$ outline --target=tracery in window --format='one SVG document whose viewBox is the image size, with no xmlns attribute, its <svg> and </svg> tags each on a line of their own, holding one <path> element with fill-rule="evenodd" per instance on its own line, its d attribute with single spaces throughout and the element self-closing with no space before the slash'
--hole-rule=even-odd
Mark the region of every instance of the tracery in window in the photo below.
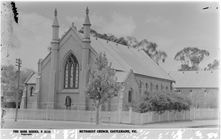
<svg viewBox="0 0 221 140">
<path fill-rule="evenodd" d="M 79 66 L 78 62 L 76 58 L 72 53 L 67 59 L 65 63 L 64 72 L 64 88 L 67 89 L 77 89 L 79 84 Z"/>
</svg>

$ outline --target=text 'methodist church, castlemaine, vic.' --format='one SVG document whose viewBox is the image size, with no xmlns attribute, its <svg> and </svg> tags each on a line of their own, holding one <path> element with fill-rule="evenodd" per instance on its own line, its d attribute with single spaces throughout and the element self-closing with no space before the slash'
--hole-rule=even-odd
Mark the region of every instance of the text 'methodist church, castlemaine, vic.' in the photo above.
<svg viewBox="0 0 221 140">
<path fill-rule="evenodd" d="M 52 26 L 52 34 L 51 49 L 49 54 L 45 58 L 38 61 L 38 71 L 30 76 L 26 81 L 26 90 L 23 94 L 21 105 L 21 108 L 42 109 L 68 109 L 72 110 L 77 108 L 84 110 L 94 110 L 93 101 L 87 97 L 84 91 L 89 79 L 88 68 L 89 70 L 89 65 L 93 65 L 96 57 L 100 52 L 105 52 L 109 62 L 112 62 L 112 68 L 116 70 L 116 75 L 117 79 L 122 85 L 122 89 L 117 96 L 113 98 L 102 106 L 102 110 L 109 111 L 116 111 L 119 107 L 125 109 L 133 105 L 134 103 L 139 102 L 139 98 L 145 91 L 164 90 L 171 90 L 174 80 L 160 67 L 143 51 L 102 39 L 90 36 L 90 28 L 91 24 L 89 18 L 89 11 L 87 7 L 85 20 L 83 24 L 84 28 L 84 33 L 83 35 L 79 33 L 73 23 L 65 34 L 59 39 L 59 26 L 57 9 L 54 13 L 54 20 Z M 66 107 L 68 103 L 70 106 Z"/>
</svg>

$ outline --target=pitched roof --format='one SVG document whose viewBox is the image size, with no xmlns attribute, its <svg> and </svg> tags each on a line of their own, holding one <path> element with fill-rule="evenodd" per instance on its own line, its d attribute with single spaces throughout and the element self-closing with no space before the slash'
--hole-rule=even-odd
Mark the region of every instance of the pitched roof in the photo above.
<svg viewBox="0 0 221 140">
<path fill-rule="evenodd" d="M 115 75 L 117 78 L 117 82 L 125 82 L 127 77 L 129 73 L 130 72 L 116 71 Z"/>
<path fill-rule="evenodd" d="M 27 84 L 36 84 L 36 79 L 38 75 L 37 73 L 33 72 L 26 80 L 24 83 Z"/>
<path fill-rule="evenodd" d="M 174 72 L 169 72 L 169 75 L 176 81 L 174 85 L 175 88 L 218 88 L 219 86 L 219 75 L 218 71 L 172 71 Z"/>
<path fill-rule="evenodd" d="M 102 39 L 91 37 L 91 46 L 97 53 L 104 52 L 105 52 L 109 62 L 112 62 L 112 65 L 114 69 L 123 71 L 128 72 L 132 69 L 134 73 L 162 79 L 171 80 L 169 81 L 174 81 L 166 72 L 149 57 L 144 51 L 133 48 L 119 44 L 109 41 Z"/>
<path fill-rule="evenodd" d="M 105 52 L 108 59 L 108 61 L 112 63 L 112 67 L 117 70 L 126 72 L 127 74 L 131 69 L 136 74 L 147 75 L 145 76 L 153 77 L 161 79 L 169 80 L 170 81 L 174 81 L 174 79 L 172 78 L 158 65 L 143 51 L 135 48 L 133 48 L 123 45 L 110 41 L 109 41 L 91 36 L 90 38 L 91 40 L 90 46 L 91 44 L 91 49 L 95 51 L 96 53 Z M 80 33 L 72 27 L 70 27 L 68 31 L 64 34 L 60 40 L 60 41 L 67 35 L 69 31 L 73 31 L 79 36 L 82 41 L 84 35 Z"/>
</svg>

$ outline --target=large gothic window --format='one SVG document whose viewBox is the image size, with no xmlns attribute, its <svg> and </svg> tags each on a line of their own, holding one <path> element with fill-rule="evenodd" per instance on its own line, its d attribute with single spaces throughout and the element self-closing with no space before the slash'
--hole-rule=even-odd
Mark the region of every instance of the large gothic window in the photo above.
<svg viewBox="0 0 221 140">
<path fill-rule="evenodd" d="M 67 89 L 77 89 L 79 84 L 79 66 L 78 62 L 76 58 L 72 53 L 67 59 L 65 63 L 64 72 L 64 88 Z"/>
</svg>

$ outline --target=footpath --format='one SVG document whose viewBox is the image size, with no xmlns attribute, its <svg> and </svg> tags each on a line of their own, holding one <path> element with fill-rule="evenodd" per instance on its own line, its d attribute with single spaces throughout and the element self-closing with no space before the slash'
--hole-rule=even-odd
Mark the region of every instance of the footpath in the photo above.
<svg viewBox="0 0 221 140">
<path fill-rule="evenodd" d="M 20 120 L 18 119 L 16 123 L 13 119 L 5 119 L 5 121 L 4 125 L 2 129 L 162 129 L 191 128 L 220 128 L 220 121 L 218 120 L 200 120 L 188 121 L 170 122 L 158 123 L 141 125 L 123 124 L 110 124 L 110 125 L 106 123 L 100 125 L 92 124 L 89 122 L 84 122 L 64 121 L 54 121 L 34 120 Z"/>
</svg>

